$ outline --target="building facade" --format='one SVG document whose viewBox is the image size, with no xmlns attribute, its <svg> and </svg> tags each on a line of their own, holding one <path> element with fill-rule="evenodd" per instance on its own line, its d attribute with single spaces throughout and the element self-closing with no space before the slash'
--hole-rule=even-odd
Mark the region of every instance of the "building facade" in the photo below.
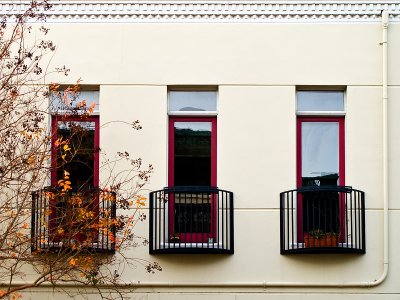
<svg viewBox="0 0 400 300">
<path fill-rule="evenodd" d="M 95 87 L 99 101 L 99 125 L 118 120 L 129 122 L 139 119 L 143 128 L 138 134 L 119 124 L 99 130 L 98 141 L 101 149 L 106 152 L 129 151 L 155 167 L 150 181 L 146 221 L 137 225 L 138 234 L 148 237 L 150 245 L 132 249 L 127 255 L 158 262 L 164 268 L 162 272 L 150 275 L 140 268 L 126 268 L 122 279 L 137 282 L 137 299 L 283 299 L 296 298 L 397 299 L 400 295 L 400 255 L 397 229 L 400 225 L 399 179 L 400 175 L 400 122 L 397 116 L 400 110 L 400 1 L 234 1 L 217 0 L 211 1 L 56 1 L 48 16 L 49 36 L 59 46 L 51 64 L 66 65 L 71 69 L 70 80 L 82 78 L 82 89 Z M 29 294 L 32 298 L 44 296 L 45 290 Z"/>
</svg>

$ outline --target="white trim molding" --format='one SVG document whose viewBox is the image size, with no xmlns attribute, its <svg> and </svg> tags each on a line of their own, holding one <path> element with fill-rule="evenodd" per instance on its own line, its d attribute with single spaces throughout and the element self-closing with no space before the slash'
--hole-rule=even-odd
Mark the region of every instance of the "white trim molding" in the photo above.
<svg viewBox="0 0 400 300">
<path fill-rule="evenodd" d="M 199 23 L 207 23 L 211 22 L 222 23 L 311 23 L 330 22 L 337 23 L 368 22 L 379 23 L 381 18 L 381 12 L 385 9 L 389 14 L 390 22 L 400 22 L 400 0 L 377 1 L 373 0 L 354 0 L 350 1 L 342 0 L 323 0 L 319 1 L 301 0 L 276 0 L 272 1 L 264 0 L 213 0 L 209 1 L 199 0 L 177 0 L 173 1 L 165 0 L 156 1 L 136 0 L 115 1 L 107 0 L 102 1 L 84 0 L 50 0 L 52 7 L 50 11 L 46 12 L 48 22 L 72 23 L 79 22 L 96 23 L 117 22 L 140 23 L 182 22 Z M 31 2 L 26 0 L 1 0 L 0 5 L 0 16 L 20 13 Z"/>
</svg>

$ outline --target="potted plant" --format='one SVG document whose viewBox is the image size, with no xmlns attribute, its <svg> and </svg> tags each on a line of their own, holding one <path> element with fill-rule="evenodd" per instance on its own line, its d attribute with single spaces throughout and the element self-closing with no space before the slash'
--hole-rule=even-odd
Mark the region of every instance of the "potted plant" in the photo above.
<svg viewBox="0 0 400 300">
<path fill-rule="evenodd" d="M 319 247 L 337 247 L 338 245 L 338 240 L 339 234 L 332 232 L 325 233 L 324 231 L 320 229 L 316 229 L 304 234 L 304 238 L 305 246 L 306 248 Z"/>
<path fill-rule="evenodd" d="M 334 232 L 328 232 L 330 233 L 326 233 L 326 247 L 337 247 L 338 245 L 338 234 Z"/>
<path fill-rule="evenodd" d="M 169 242 L 178 243 L 179 243 L 180 239 L 179 235 L 176 233 L 174 233 L 170 235 L 169 238 Z"/>
<path fill-rule="evenodd" d="M 325 247 L 326 245 L 326 241 L 325 236 L 326 236 L 324 231 L 320 229 L 315 229 L 304 235 L 305 246 L 306 248 L 315 247 Z"/>
</svg>

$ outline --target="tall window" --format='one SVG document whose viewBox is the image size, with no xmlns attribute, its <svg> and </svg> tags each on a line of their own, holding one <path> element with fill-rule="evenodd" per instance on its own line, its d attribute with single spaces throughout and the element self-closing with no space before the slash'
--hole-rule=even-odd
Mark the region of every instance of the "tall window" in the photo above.
<svg viewBox="0 0 400 300">
<path fill-rule="evenodd" d="M 344 207 L 338 193 L 322 191 L 324 186 L 345 186 L 344 117 L 344 94 L 340 91 L 297 91 L 297 183 L 298 187 L 321 187 L 321 192 L 303 193 L 299 200 L 298 207 L 299 219 L 303 221 L 299 223 L 299 237 L 305 233 L 319 231 L 323 232 L 340 233 L 343 222 Z"/>
<path fill-rule="evenodd" d="M 99 183 L 99 117 L 98 113 L 99 105 L 99 91 L 80 91 L 82 92 L 68 94 L 63 92 L 52 94 L 51 105 L 53 114 L 52 119 L 52 165 L 51 184 L 54 188 L 59 181 L 64 178 L 65 172 L 69 175 L 69 179 L 73 188 L 81 190 L 98 187 Z M 88 107 L 92 107 L 91 114 L 85 115 L 80 112 L 81 105 Z M 68 110 L 64 109 L 68 106 Z M 67 144 L 68 148 L 64 148 Z M 85 104 L 82 104 L 84 100 Z"/>
<path fill-rule="evenodd" d="M 52 126 L 51 173 L 51 185 L 54 196 L 50 197 L 50 207 L 51 213 L 49 218 L 50 232 L 52 236 L 52 242 L 59 242 L 64 240 L 87 241 L 95 242 L 97 238 L 97 231 L 93 228 L 87 228 L 91 220 L 80 220 L 79 213 L 83 209 L 91 214 L 92 218 L 97 218 L 99 214 L 99 195 L 98 191 L 99 183 L 99 117 L 97 112 L 98 106 L 98 92 L 84 92 L 77 94 L 60 93 L 56 96 L 52 95 L 52 105 L 53 113 L 51 122 Z M 91 107 L 91 113 L 81 110 L 85 99 L 87 107 Z"/>
<path fill-rule="evenodd" d="M 52 186 L 57 186 L 58 180 L 62 180 L 67 172 L 72 188 L 79 190 L 90 189 L 99 186 L 99 116 L 94 116 L 82 118 L 78 116 L 62 117 L 55 115 L 52 119 L 52 131 L 53 142 L 52 153 L 52 173 L 51 180 Z M 68 148 L 64 148 L 67 144 Z"/>
<path fill-rule="evenodd" d="M 215 237 L 215 204 L 212 195 L 196 194 L 196 187 L 215 187 L 217 183 L 216 178 L 216 144 L 217 140 L 216 91 L 169 91 L 169 162 L 168 183 L 169 187 L 185 187 L 190 189 L 193 193 L 176 193 L 170 204 L 170 221 L 171 235 L 179 237 L 180 241 L 204 242 Z"/>
</svg>

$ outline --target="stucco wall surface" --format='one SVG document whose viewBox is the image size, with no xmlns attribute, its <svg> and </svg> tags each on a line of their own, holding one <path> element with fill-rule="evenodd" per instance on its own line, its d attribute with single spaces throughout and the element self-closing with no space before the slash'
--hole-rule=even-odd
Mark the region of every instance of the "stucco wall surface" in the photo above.
<svg viewBox="0 0 400 300">
<path fill-rule="evenodd" d="M 380 277 L 383 269 L 383 205 L 382 86 L 381 26 L 377 23 L 350 24 L 51 24 L 51 37 L 59 47 L 51 64 L 66 64 L 71 70 L 71 83 L 80 76 L 85 84 L 95 84 L 100 86 L 100 121 L 106 126 L 101 130 L 100 141 L 103 152 L 113 156 L 117 151 L 128 151 L 154 166 L 155 170 L 147 189 L 156 191 L 167 185 L 168 129 L 167 101 L 168 85 L 216 86 L 218 90 L 217 182 L 219 187 L 235 193 L 235 255 L 149 255 L 146 246 L 134 248 L 126 255 L 159 262 L 163 268 L 162 272 L 148 275 L 142 267 L 126 269 L 122 279 L 146 282 L 266 282 L 266 288 L 145 288 L 138 291 L 162 292 L 159 294 L 137 294 L 136 299 L 227 299 L 312 299 L 344 297 L 348 299 L 398 299 L 400 291 L 400 264 L 399 245 L 396 229 L 400 227 L 399 184 L 400 122 L 398 116 L 400 109 L 400 55 L 400 25 L 391 25 L 389 35 L 389 146 L 390 256 L 389 276 L 383 284 L 375 288 L 289 288 L 267 287 L 275 282 L 339 283 L 350 282 L 373 282 Z M 282 256 L 279 252 L 279 193 L 296 187 L 296 90 L 298 86 L 335 87 L 345 90 L 345 146 L 346 184 L 366 192 L 367 253 L 363 255 L 300 255 Z M 141 121 L 143 129 L 137 133 L 113 120 L 131 122 L 137 119 Z M 137 234 L 148 236 L 148 222 L 137 224 Z"/>
<path fill-rule="evenodd" d="M 54 64 L 64 65 L 66 56 L 71 58 L 67 65 L 72 69 L 71 78 L 81 77 L 85 79 L 85 83 L 124 84 L 222 84 L 255 84 L 290 85 L 294 83 L 298 85 L 308 84 L 319 85 L 376 85 L 381 83 L 381 24 L 183 24 L 110 24 L 50 24 L 52 29 L 49 36 L 60 46 Z"/>
</svg>

